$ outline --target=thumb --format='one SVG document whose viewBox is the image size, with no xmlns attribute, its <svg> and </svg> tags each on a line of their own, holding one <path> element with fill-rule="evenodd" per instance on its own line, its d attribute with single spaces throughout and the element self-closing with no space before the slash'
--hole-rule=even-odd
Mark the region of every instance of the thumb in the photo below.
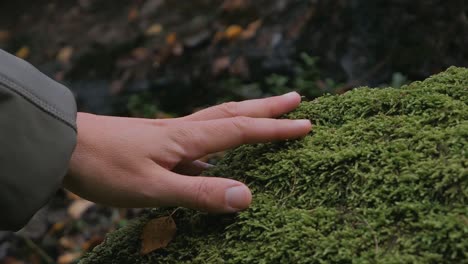
<svg viewBox="0 0 468 264">
<path fill-rule="evenodd" d="M 212 213 L 231 213 L 246 209 L 250 204 L 252 199 L 252 195 L 248 187 L 244 183 L 229 179 L 213 177 L 195 177 L 180 175 L 172 175 L 176 177 L 170 177 L 173 181 L 168 191 L 171 195 L 171 204 L 184 207 Z"/>
</svg>

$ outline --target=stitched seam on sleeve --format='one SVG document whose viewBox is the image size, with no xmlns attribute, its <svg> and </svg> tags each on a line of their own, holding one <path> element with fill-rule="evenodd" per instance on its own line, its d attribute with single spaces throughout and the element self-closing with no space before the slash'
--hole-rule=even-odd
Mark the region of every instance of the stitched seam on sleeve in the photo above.
<svg viewBox="0 0 468 264">
<path fill-rule="evenodd" d="M 70 127 L 76 132 L 77 131 L 75 123 L 72 121 L 75 118 L 71 116 L 57 109 L 57 108 L 46 102 L 28 90 L 21 86 L 8 79 L 0 74 L 0 84 L 3 83 L 6 88 L 18 94 L 35 105 L 42 110 L 48 113 L 60 121 L 63 122 Z"/>
</svg>

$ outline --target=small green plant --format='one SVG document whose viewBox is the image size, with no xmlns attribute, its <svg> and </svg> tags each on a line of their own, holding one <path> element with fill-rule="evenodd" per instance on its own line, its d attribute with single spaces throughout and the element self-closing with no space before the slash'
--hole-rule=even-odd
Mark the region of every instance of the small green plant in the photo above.
<svg viewBox="0 0 468 264">
<path fill-rule="evenodd" d="M 282 94 L 293 90 L 310 99 L 312 99 L 328 93 L 335 93 L 339 85 L 331 79 L 324 79 L 321 72 L 317 66 L 318 58 L 310 56 L 305 53 L 301 53 L 301 62 L 295 67 L 294 76 L 290 78 L 282 75 L 274 74 L 267 77 L 265 81 L 266 89 L 270 91 L 274 94 Z"/>
<path fill-rule="evenodd" d="M 300 57 L 300 61 L 295 65 L 293 76 L 288 76 L 277 74 L 272 74 L 257 82 L 249 83 L 245 83 L 241 80 L 237 78 L 231 78 L 225 79 L 220 82 L 220 86 L 224 96 L 217 101 L 219 102 L 257 98 L 264 96 L 278 95 L 293 91 L 296 91 L 307 98 L 312 99 L 328 93 L 335 94 L 341 85 L 330 79 L 324 79 L 321 72 L 318 68 L 317 64 L 318 58 L 310 56 L 303 52 Z"/>
<path fill-rule="evenodd" d="M 147 93 L 142 93 L 144 94 L 137 94 L 131 95 L 129 99 L 127 104 L 127 108 L 131 116 L 136 117 L 154 118 L 158 112 L 158 109 L 154 101 L 154 100 L 151 99 L 151 95 Z"/>
<path fill-rule="evenodd" d="M 398 88 L 399 88 L 408 83 L 408 80 L 406 76 L 399 72 L 395 72 L 394 74 L 393 72 L 391 83 L 391 87 Z"/>
</svg>

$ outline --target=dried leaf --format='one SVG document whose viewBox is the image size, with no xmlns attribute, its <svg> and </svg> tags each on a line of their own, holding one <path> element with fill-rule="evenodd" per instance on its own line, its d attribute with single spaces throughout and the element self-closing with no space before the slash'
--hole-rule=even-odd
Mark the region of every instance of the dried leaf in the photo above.
<svg viewBox="0 0 468 264">
<path fill-rule="evenodd" d="M 73 200 L 78 200 L 82 199 L 81 197 L 67 190 L 65 190 L 66 196 L 68 199 Z"/>
<path fill-rule="evenodd" d="M 69 206 L 68 210 L 68 214 L 74 219 L 79 219 L 85 211 L 89 208 L 94 205 L 94 203 L 86 200 L 81 199 L 83 200 L 76 200 Z"/>
<path fill-rule="evenodd" d="M 237 58 L 231 66 L 229 70 L 232 75 L 244 78 L 248 78 L 250 74 L 250 71 L 248 63 L 244 56 L 240 56 L 242 57 Z"/>
<path fill-rule="evenodd" d="M 250 2 L 249 0 L 225 0 L 222 5 L 221 8 L 225 11 L 235 11 L 245 9 L 249 6 Z"/>
<path fill-rule="evenodd" d="M 65 237 L 61 237 L 58 242 L 61 247 L 67 249 L 72 249 L 77 247 L 77 242 L 73 239 L 71 237 L 63 236 Z"/>
<path fill-rule="evenodd" d="M 213 38 L 212 43 L 215 44 L 219 43 L 220 41 L 224 39 L 224 31 L 219 31 L 217 32 L 216 32 Z"/>
<path fill-rule="evenodd" d="M 161 248 L 165 248 L 175 235 L 177 227 L 171 215 L 166 217 L 162 217 L 151 220 L 147 223 L 143 229 L 141 236 L 142 241 L 141 254 L 145 255 L 153 251 Z"/>
<path fill-rule="evenodd" d="M 69 64 L 74 51 L 73 47 L 69 46 L 65 46 L 67 47 L 63 47 L 58 53 L 56 59 L 63 64 Z"/>
<path fill-rule="evenodd" d="M 6 42 L 10 39 L 11 35 L 11 33 L 9 31 L 5 30 L 0 30 L 0 42 Z"/>
<path fill-rule="evenodd" d="M 242 33 L 243 32 L 243 28 L 241 26 L 237 25 L 232 25 L 228 27 L 224 33 L 224 37 L 229 40 L 232 40 L 238 38 Z"/>
<path fill-rule="evenodd" d="M 142 47 L 137 47 L 139 48 L 136 48 L 131 51 L 132 57 L 139 61 L 145 60 L 150 55 L 150 51 L 146 48 Z"/>
<path fill-rule="evenodd" d="M 6 264 L 24 264 L 24 262 L 15 258 L 16 257 L 8 256 L 4 258 L 3 258 L 1 263 Z"/>
<path fill-rule="evenodd" d="M 48 234 L 50 235 L 55 234 L 59 232 L 65 228 L 66 223 L 62 221 L 54 223 L 50 229 L 49 228 Z"/>
<path fill-rule="evenodd" d="M 30 48 L 28 46 L 24 46 L 20 48 L 15 54 L 16 56 L 20 58 L 25 59 L 28 57 L 29 57 L 30 53 Z"/>
<path fill-rule="evenodd" d="M 127 18 L 129 22 L 133 22 L 138 19 L 139 16 L 139 12 L 137 8 L 136 7 L 132 7 L 129 11 Z"/>
<path fill-rule="evenodd" d="M 258 30 L 261 26 L 262 24 L 262 20 L 257 20 L 249 24 L 247 28 L 242 32 L 241 37 L 244 39 L 249 39 L 255 36 Z"/>
<path fill-rule="evenodd" d="M 173 46 L 172 50 L 172 54 L 176 56 L 181 56 L 183 54 L 184 50 L 184 48 L 182 44 L 181 43 L 177 43 Z"/>
<path fill-rule="evenodd" d="M 171 33 L 167 35 L 166 39 L 166 43 L 169 45 L 175 45 L 177 41 L 177 34 L 175 33 Z"/>
<path fill-rule="evenodd" d="M 69 252 L 71 253 L 66 253 L 58 257 L 57 262 L 59 264 L 68 264 L 73 262 L 77 260 L 81 257 L 82 254 L 79 252 Z"/>
<path fill-rule="evenodd" d="M 100 244 L 104 241 L 104 237 L 100 236 L 93 236 L 93 237 L 84 243 L 83 243 L 82 247 L 83 251 L 87 251 L 86 252 L 91 250 L 96 246 Z"/>
<path fill-rule="evenodd" d="M 231 62 L 229 56 L 224 56 L 215 59 L 212 66 L 212 74 L 215 76 L 219 75 L 221 73 L 227 69 L 229 68 Z"/>
<path fill-rule="evenodd" d="M 145 35 L 149 36 L 153 36 L 158 35 L 163 31 L 163 26 L 160 24 L 153 24 L 145 31 Z"/>
</svg>

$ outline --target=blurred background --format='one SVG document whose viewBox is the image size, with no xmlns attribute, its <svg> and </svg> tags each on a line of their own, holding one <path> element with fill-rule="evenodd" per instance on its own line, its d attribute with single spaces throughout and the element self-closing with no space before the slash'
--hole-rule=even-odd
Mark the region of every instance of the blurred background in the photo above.
<svg viewBox="0 0 468 264">
<path fill-rule="evenodd" d="M 374 87 L 392 86 L 399 87 L 410 81 L 421 80 L 452 65 L 468 67 L 468 3 L 463 0 L 377 0 L 373 1 L 359 0 L 191 0 L 142 0 L 116 1 L 94 0 L 18 0 L 14 1 L 0 1 L 0 48 L 30 62 L 52 78 L 67 85 L 75 94 L 80 111 L 109 115 L 167 118 L 188 114 L 199 109 L 222 102 L 264 97 L 296 90 L 309 100 L 326 93 L 343 93 L 355 87 L 367 85 Z M 126 224 L 128 220 L 140 214 L 141 209 L 117 209 L 94 204 L 60 189 L 55 198 L 19 233 L 0 232 L 0 263 L 74 263 L 82 254 L 100 243 L 106 233 Z"/>
</svg>

